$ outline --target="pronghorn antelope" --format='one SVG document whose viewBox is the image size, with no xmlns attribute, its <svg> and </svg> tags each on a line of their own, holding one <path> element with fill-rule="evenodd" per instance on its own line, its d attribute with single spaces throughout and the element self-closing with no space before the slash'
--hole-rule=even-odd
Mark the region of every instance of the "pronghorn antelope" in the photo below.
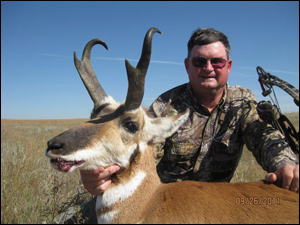
<svg viewBox="0 0 300 225">
<path fill-rule="evenodd" d="M 96 44 L 101 44 L 107 49 L 106 43 L 98 39 L 91 40 L 85 47 L 81 62 L 74 53 L 75 65 L 94 103 L 94 108 L 91 114 L 91 120 L 83 124 L 73 128 L 49 140 L 46 155 L 54 168 L 64 172 L 70 172 L 78 169 L 83 170 L 94 169 L 100 165 L 106 167 L 113 164 L 118 164 L 122 169 L 111 177 L 113 181 L 110 187 L 104 194 L 97 196 L 96 210 L 99 223 L 299 223 L 299 195 L 295 193 L 261 181 L 249 183 L 209 183 L 193 181 L 187 181 L 165 184 L 161 183 L 156 171 L 154 143 L 172 135 L 185 121 L 189 115 L 189 111 L 177 115 L 172 117 L 154 118 L 149 117 L 141 106 L 144 90 L 145 75 L 150 62 L 152 39 L 155 32 L 161 33 L 157 28 L 151 28 L 145 36 L 142 53 L 136 69 L 126 60 L 126 64 L 129 86 L 125 103 L 118 103 L 105 93 L 97 79 L 90 62 L 91 49 Z"/>
</svg>

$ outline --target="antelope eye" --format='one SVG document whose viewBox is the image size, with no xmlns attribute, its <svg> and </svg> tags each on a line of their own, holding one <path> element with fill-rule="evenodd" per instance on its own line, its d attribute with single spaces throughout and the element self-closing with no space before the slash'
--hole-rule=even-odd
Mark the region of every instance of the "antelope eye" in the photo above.
<svg viewBox="0 0 300 225">
<path fill-rule="evenodd" d="M 123 125 L 125 129 L 129 132 L 134 133 L 138 130 L 137 124 L 133 122 L 128 122 Z"/>
</svg>

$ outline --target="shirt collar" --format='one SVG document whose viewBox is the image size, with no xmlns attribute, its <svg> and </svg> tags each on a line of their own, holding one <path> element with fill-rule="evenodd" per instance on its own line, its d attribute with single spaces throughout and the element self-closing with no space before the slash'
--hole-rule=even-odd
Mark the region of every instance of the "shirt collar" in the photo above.
<svg viewBox="0 0 300 225">
<path fill-rule="evenodd" d="M 200 103 L 198 101 L 194 94 L 191 86 L 188 82 L 186 90 L 188 98 L 188 99 L 185 100 L 188 102 L 198 111 L 202 109 L 208 112 L 208 110 Z M 229 82 L 228 84 L 228 81 L 225 87 L 223 96 L 218 104 L 218 107 L 220 107 L 224 105 L 225 104 L 228 93 Z"/>
</svg>

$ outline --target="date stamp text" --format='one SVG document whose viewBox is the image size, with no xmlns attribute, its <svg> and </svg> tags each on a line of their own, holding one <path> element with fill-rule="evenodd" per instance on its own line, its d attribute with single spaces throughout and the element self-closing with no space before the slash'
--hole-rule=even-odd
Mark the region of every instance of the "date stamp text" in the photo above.
<svg viewBox="0 0 300 225">
<path fill-rule="evenodd" d="M 235 202 L 235 204 L 240 205 L 254 205 L 252 206 L 259 205 L 280 205 L 280 198 L 278 197 L 236 197 Z"/>
</svg>

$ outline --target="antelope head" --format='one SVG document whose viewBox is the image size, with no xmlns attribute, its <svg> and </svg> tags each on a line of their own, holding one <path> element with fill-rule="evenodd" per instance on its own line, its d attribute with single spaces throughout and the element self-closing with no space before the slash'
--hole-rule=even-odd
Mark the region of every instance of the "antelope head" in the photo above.
<svg viewBox="0 0 300 225">
<path fill-rule="evenodd" d="M 141 106 L 144 93 L 145 76 L 150 62 L 152 39 L 155 32 L 162 33 L 157 28 L 151 28 L 145 36 L 141 56 L 135 69 L 126 59 L 125 62 L 129 85 L 126 100 L 122 103 L 117 103 L 112 97 L 107 95 L 101 86 L 92 68 L 90 58 L 92 47 L 96 44 L 100 44 L 108 49 L 107 45 L 101 39 L 94 39 L 87 43 L 84 49 L 81 61 L 77 59 L 76 52 L 74 52 L 74 62 L 80 76 L 94 103 L 94 107 L 92 111 L 90 120 L 59 135 L 48 141 L 48 147 L 45 153 L 47 157 L 51 158 L 50 162 L 54 168 L 64 172 L 71 172 L 77 169 L 83 169 L 85 170 L 94 169 L 100 166 L 106 167 L 113 164 L 117 164 L 122 168 L 127 168 L 134 156 L 143 151 L 156 140 L 160 140 L 171 136 L 185 121 L 189 114 L 188 110 L 184 113 L 172 117 L 158 118 L 150 118 Z"/>
</svg>

